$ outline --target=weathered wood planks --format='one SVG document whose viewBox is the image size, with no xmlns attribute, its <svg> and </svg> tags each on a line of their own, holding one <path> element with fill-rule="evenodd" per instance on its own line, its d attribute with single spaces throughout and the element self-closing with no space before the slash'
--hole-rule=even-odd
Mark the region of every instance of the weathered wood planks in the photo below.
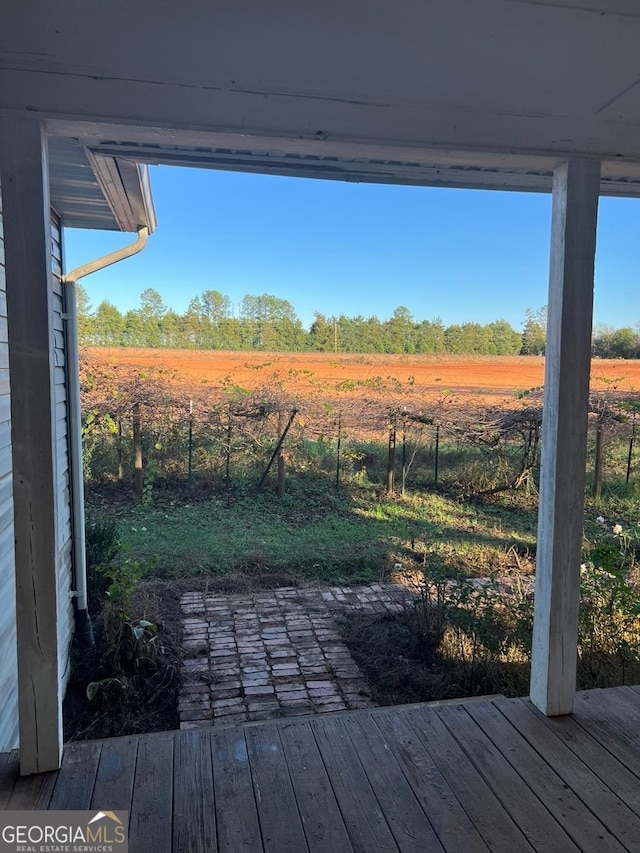
<svg viewBox="0 0 640 853">
<path fill-rule="evenodd" d="M 342 714 L 124 738 L 68 745 L 60 772 L 18 778 L 16 754 L 0 755 L 0 806 L 6 808 L 90 808 L 130 810 L 131 850 L 153 853 L 203 851 L 210 853 L 499 853 L 610 853 L 640 849 L 640 692 L 628 687 L 577 694 L 575 716 L 547 719 L 527 700 L 498 699 L 448 705 L 364 710 Z"/>
</svg>

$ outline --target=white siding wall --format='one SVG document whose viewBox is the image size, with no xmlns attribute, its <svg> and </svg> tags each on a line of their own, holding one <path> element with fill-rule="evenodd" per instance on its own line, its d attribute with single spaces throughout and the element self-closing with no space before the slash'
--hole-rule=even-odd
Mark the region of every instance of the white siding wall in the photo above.
<svg viewBox="0 0 640 853">
<path fill-rule="evenodd" d="M 15 580 L 12 475 L 10 400 L 7 331 L 7 316 L 1 191 L 0 194 L 0 751 L 5 751 L 18 747 L 18 717 Z"/>
<path fill-rule="evenodd" d="M 18 744 L 18 712 L 13 505 L 9 370 L 8 358 L 6 290 L 4 267 L 4 247 L 2 221 L 2 205 L 0 192 L 0 752 L 16 748 Z M 64 310 L 62 284 L 60 278 L 62 271 L 61 227 L 57 216 L 52 215 L 52 277 L 54 324 L 55 417 L 57 498 L 57 556 L 58 600 L 59 676 L 63 690 L 69 675 L 69 657 L 68 652 L 73 630 L 73 610 L 70 592 L 72 583 L 71 554 L 71 519 L 66 401 Z"/>
<path fill-rule="evenodd" d="M 55 411 L 57 502 L 57 552 L 58 606 L 59 676 L 63 692 L 69 673 L 69 658 L 68 651 L 73 631 L 73 609 L 71 596 L 72 578 L 72 554 L 71 507 L 69 465 L 66 380 L 65 367 L 66 350 L 65 345 L 65 323 L 62 317 L 65 309 L 61 279 L 62 271 L 62 229 L 58 217 L 52 213 L 52 265 L 54 349 Z"/>
</svg>

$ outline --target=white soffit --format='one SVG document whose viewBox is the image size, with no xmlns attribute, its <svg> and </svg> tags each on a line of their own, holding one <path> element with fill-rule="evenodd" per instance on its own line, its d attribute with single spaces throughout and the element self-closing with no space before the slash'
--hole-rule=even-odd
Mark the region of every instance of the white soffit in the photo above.
<svg viewBox="0 0 640 853">
<path fill-rule="evenodd" d="M 135 232 L 144 225 L 153 231 L 156 224 L 148 177 L 148 168 L 131 161 L 100 154 L 95 155 L 86 149 L 79 140 L 50 136 L 48 146 L 51 202 L 67 227 Z"/>
</svg>

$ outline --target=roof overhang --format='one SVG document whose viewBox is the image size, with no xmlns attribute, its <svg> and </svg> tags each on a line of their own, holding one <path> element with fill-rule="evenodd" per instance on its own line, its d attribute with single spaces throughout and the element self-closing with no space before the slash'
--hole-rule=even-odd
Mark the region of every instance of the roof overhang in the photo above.
<svg viewBox="0 0 640 853">
<path fill-rule="evenodd" d="M 84 142 L 97 160 L 101 157 L 155 165 L 170 165 L 343 181 L 484 189 L 526 192 L 551 192 L 553 169 L 566 158 L 555 155 L 473 152 L 417 146 L 399 146 L 314 139 L 291 139 L 243 134 L 197 132 L 127 126 L 101 125 L 52 120 L 46 123 L 50 132 L 84 135 Z M 640 197 L 640 163 L 614 161 L 602 163 L 601 195 Z"/>
<path fill-rule="evenodd" d="M 93 151 L 76 138 L 49 136 L 49 165 L 51 202 L 67 227 L 135 232 L 146 226 L 150 233 L 155 229 L 156 222 L 147 166 L 122 157 Z"/>
</svg>

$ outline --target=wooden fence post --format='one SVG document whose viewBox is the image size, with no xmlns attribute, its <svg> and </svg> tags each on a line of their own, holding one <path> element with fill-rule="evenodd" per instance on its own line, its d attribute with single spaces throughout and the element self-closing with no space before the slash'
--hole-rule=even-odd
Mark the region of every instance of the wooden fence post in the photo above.
<svg viewBox="0 0 640 853">
<path fill-rule="evenodd" d="M 193 440 L 193 400 L 190 400 L 189 407 L 189 421 L 188 444 L 188 485 L 191 486 L 192 474 L 192 462 Z"/>
<path fill-rule="evenodd" d="M 602 423 L 598 423 L 596 427 L 595 457 L 594 468 L 593 496 L 597 501 L 601 500 L 604 470 L 604 428 Z"/>
<path fill-rule="evenodd" d="M 124 476 L 123 454 L 122 441 L 122 419 L 118 418 L 117 448 L 118 464 L 118 468 L 117 477 L 118 483 L 122 483 Z"/>
<path fill-rule="evenodd" d="M 138 497 L 142 499 L 143 493 L 143 471 L 142 438 L 140 404 L 136 402 L 133 407 L 133 433 L 134 455 L 134 476 L 135 492 Z"/>
<path fill-rule="evenodd" d="M 403 497 L 405 496 L 406 486 L 406 477 L 407 473 L 406 460 L 406 418 L 403 418 L 402 447 L 402 470 L 401 493 Z"/>
<path fill-rule="evenodd" d="M 630 438 L 628 456 L 627 460 L 626 481 L 628 484 L 630 477 L 632 462 L 633 447 L 634 443 L 636 426 L 636 416 L 634 412 L 633 419 L 631 436 Z"/>
<path fill-rule="evenodd" d="M 294 420 L 298 410 L 294 408 L 291 411 L 288 422 L 281 435 L 277 443 L 272 455 L 266 468 L 257 487 L 257 492 L 261 489 L 267 478 L 272 465 L 276 458 L 280 455 L 282 446 L 289 430 Z"/>
<path fill-rule="evenodd" d="M 338 414 L 337 429 L 338 429 L 337 436 L 337 451 L 336 474 L 336 489 L 339 489 L 340 485 L 340 475 L 341 453 L 341 441 L 342 437 L 341 428 L 341 413 Z"/>
<path fill-rule="evenodd" d="M 232 443 L 232 427 L 231 408 L 229 405 L 228 414 L 228 418 L 226 440 L 226 458 L 225 481 L 227 486 L 229 485 L 230 477 L 231 441 Z"/>
<path fill-rule="evenodd" d="M 395 457 L 396 439 L 396 416 L 394 415 L 389 428 L 388 455 L 386 489 L 387 494 L 393 494 L 394 490 Z"/>
</svg>

